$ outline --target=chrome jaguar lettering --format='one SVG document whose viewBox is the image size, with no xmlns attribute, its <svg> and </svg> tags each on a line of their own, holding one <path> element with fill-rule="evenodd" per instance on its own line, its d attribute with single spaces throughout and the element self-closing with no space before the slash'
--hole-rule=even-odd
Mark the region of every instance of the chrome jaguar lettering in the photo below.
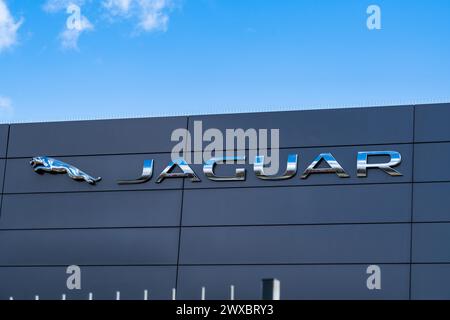
<svg viewBox="0 0 450 320">
<path fill-rule="evenodd" d="M 208 179 L 215 181 L 241 181 L 245 180 L 245 168 L 240 168 L 236 169 L 235 175 L 231 177 L 217 177 L 214 171 L 214 167 L 219 163 L 233 162 L 242 160 L 245 160 L 245 156 L 237 157 L 233 156 L 231 157 L 216 157 L 209 160 L 204 164 L 203 170 Z"/>
<path fill-rule="evenodd" d="M 153 165 L 154 161 L 152 160 L 144 160 L 144 163 L 141 177 L 131 180 L 120 180 L 119 179 L 118 184 L 124 185 L 131 184 L 137 184 L 144 183 L 150 180 L 153 174 Z"/>
<path fill-rule="evenodd" d="M 190 178 L 192 182 L 199 182 L 201 181 L 195 173 L 184 159 L 180 158 L 173 161 L 164 169 L 158 177 L 156 181 L 156 183 L 161 183 L 164 179 L 169 178 Z M 183 172 L 172 172 L 178 167 Z"/>
<path fill-rule="evenodd" d="M 61 161 L 49 157 L 43 156 L 33 157 L 29 164 L 34 168 L 34 172 L 41 173 L 45 172 L 52 173 L 65 173 L 71 178 L 75 180 L 85 181 L 90 184 L 94 185 L 102 179 L 99 177 L 95 178 L 89 175 L 77 168 L 71 165 Z"/>
<path fill-rule="evenodd" d="M 391 167 L 398 166 L 401 162 L 401 153 L 394 151 L 372 151 L 368 152 L 358 152 L 357 159 L 357 177 L 367 177 L 367 168 L 376 168 L 380 169 L 386 173 L 391 176 L 402 176 L 402 174 L 396 170 Z M 368 156 L 390 156 L 390 161 L 386 163 L 374 163 L 368 164 Z"/>
<path fill-rule="evenodd" d="M 401 164 L 401 156 L 399 152 L 395 151 L 372 151 L 368 152 L 357 152 L 357 178 L 363 178 L 367 176 L 367 169 L 378 169 L 392 176 L 402 176 L 402 173 L 392 168 Z M 350 176 L 331 153 L 320 153 L 305 170 L 299 178 L 306 179 L 311 175 L 318 174 L 334 174 L 340 178 L 349 178 Z M 234 156 L 232 157 L 214 157 L 206 161 L 203 166 L 203 172 L 207 179 L 218 182 L 235 181 L 245 181 L 246 177 L 246 168 L 237 168 L 234 175 L 226 176 L 216 176 L 214 169 L 217 164 L 224 165 L 238 161 L 245 160 L 245 156 Z M 289 154 L 287 158 L 286 170 L 283 174 L 278 176 L 266 174 L 264 169 L 264 156 L 256 156 L 253 163 L 253 170 L 257 178 L 263 180 L 287 180 L 296 176 L 298 165 L 298 154 Z M 193 170 L 182 157 L 169 164 L 160 175 L 155 183 L 160 183 L 166 178 L 191 178 L 191 182 L 199 182 L 200 180 Z M 385 163 L 368 163 L 368 156 L 391 156 L 390 161 Z M 144 183 L 151 179 L 148 175 L 146 179 L 135 180 L 134 183 Z M 180 173 L 170 173 L 177 165 L 183 171 Z M 327 167 L 319 167 L 321 162 L 327 163 Z"/>
<path fill-rule="evenodd" d="M 315 173 L 335 173 L 341 178 L 346 178 L 350 177 L 345 171 L 342 167 L 337 161 L 331 153 L 323 153 L 317 156 L 317 157 L 304 172 L 301 177 L 302 179 L 306 179 L 310 174 Z M 321 161 L 323 161 L 327 163 L 329 167 L 325 168 L 317 168 Z"/>
<path fill-rule="evenodd" d="M 396 151 L 367 151 L 357 153 L 356 162 L 356 177 L 361 178 L 367 177 L 367 169 L 380 170 L 393 177 L 399 177 L 403 174 L 393 168 L 401 164 L 401 154 Z M 47 157 L 35 157 L 29 162 L 33 167 L 35 172 L 66 173 L 74 180 L 83 180 L 91 184 L 96 184 L 102 177 L 95 178 L 71 165 L 55 159 Z M 331 153 L 320 153 L 305 170 L 299 178 L 306 179 L 311 175 L 318 174 L 333 174 L 340 178 L 349 178 L 350 176 Z M 245 160 L 246 156 L 234 156 L 232 157 L 214 157 L 205 162 L 203 166 L 203 172 L 207 179 L 218 182 L 229 181 L 245 181 L 246 177 L 246 168 L 237 168 L 234 174 L 227 176 L 217 176 L 214 169 L 218 165 L 227 165 Z M 257 155 L 253 163 L 253 170 L 257 178 L 263 180 L 284 180 L 293 178 L 296 175 L 298 166 L 298 154 L 289 154 L 287 158 L 286 171 L 280 175 L 269 175 L 265 172 L 264 161 L 264 156 Z M 172 160 L 159 175 L 156 180 L 156 183 L 161 183 L 168 178 L 189 178 L 193 183 L 202 181 L 184 158 Z M 151 180 L 154 168 L 154 160 L 144 160 L 142 172 L 141 176 L 137 179 L 125 180 L 118 180 L 117 183 L 121 185 L 138 184 L 145 183 Z M 369 156 L 372 157 L 378 156 L 389 157 L 389 161 L 380 163 L 372 162 L 368 163 Z M 326 167 L 320 167 L 321 162 L 327 165 Z M 180 172 L 173 172 L 178 168 Z"/>
<path fill-rule="evenodd" d="M 256 156 L 254 163 L 254 171 L 256 175 L 259 179 L 266 180 L 282 180 L 289 179 L 295 176 L 297 172 L 298 154 L 289 154 L 287 160 L 287 165 L 286 170 L 284 174 L 280 176 L 266 175 L 264 168 L 264 160 L 265 160 L 264 156 Z"/>
</svg>

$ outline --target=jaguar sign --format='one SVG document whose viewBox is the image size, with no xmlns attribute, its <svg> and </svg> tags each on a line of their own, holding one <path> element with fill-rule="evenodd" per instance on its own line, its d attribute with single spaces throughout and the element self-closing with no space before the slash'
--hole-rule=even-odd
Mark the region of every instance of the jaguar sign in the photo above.
<svg viewBox="0 0 450 320">
<path fill-rule="evenodd" d="M 378 169 L 393 177 L 402 176 L 402 174 L 394 168 L 401 163 L 401 154 L 396 151 L 363 151 L 356 154 L 356 169 L 357 177 L 363 178 L 367 176 L 369 169 Z M 33 158 L 30 162 L 36 173 L 61 173 L 66 174 L 71 178 L 75 180 L 81 180 L 93 185 L 100 181 L 101 177 L 94 178 L 83 171 L 71 165 L 59 160 L 44 156 L 39 156 Z M 350 176 L 331 153 L 320 153 L 303 172 L 299 178 L 306 179 L 312 174 L 335 174 L 340 178 L 348 178 Z M 212 158 L 206 161 L 203 166 L 203 172 L 207 179 L 214 181 L 243 181 L 246 177 L 246 168 L 237 168 L 232 176 L 216 176 L 215 169 L 217 165 L 226 165 L 232 163 L 241 163 L 246 160 L 246 156 L 234 156 L 232 157 L 218 157 Z M 262 180 L 283 180 L 293 178 L 297 174 L 298 166 L 298 154 L 288 154 L 286 168 L 283 174 L 273 175 L 265 174 L 264 156 L 256 156 L 253 162 L 253 170 L 256 177 Z M 182 157 L 171 161 L 165 169 L 160 173 L 156 179 L 156 183 L 160 183 L 169 178 L 189 178 L 193 183 L 202 181 L 186 161 Z M 135 179 L 116 181 L 121 185 L 146 183 L 152 179 L 154 168 L 154 160 L 144 160 L 142 172 L 141 176 Z M 369 162 L 368 158 L 378 156 L 387 156 L 390 158 L 388 162 L 381 163 Z M 322 163 L 327 165 L 324 167 L 319 165 Z"/>
<path fill-rule="evenodd" d="M 41 156 L 33 157 L 30 163 L 33 168 L 35 172 L 40 173 L 46 172 L 53 173 L 65 173 L 71 178 L 75 180 L 83 180 L 90 184 L 95 184 L 101 180 L 101 177 L 95 178 L 89 175 L 77 168 L 73 166 L 62 161 L 58 160 L 49 157 Z"/>
</svg>

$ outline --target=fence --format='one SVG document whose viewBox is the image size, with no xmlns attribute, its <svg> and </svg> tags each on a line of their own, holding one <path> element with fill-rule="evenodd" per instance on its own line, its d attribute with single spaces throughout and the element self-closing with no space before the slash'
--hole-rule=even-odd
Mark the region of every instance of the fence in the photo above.
<svg viewBox="0 0 450 320">
<path fill-rule="evenodd" d="M 279 279 L 262 279 L 261 284 L 261 300 L 280 300 L 281 292 L 281 287 Z M 201 287 L 201 300 L 207 300 L 207 292 L 206 287 Z M 235 300 L 235 286 L 230 284 L 230 300 Z M 143 300 L 151 300 L 150 294 L 148 290 L 144 290 L 143 295 Z M 172 300 L 177 300 L 177 295 L 176 288 L 172 288 Z M 87 295 L 87 300 L 95 300 L 95 295 L 91 292 Z M 121 295 L 120 291 L 116 291 L 115 300 L 121 300 Z M 61 294 L 61 300 L 69 300 L 66 294 Z M 40 300 L 39 295 L 35 295 L 33 300 Z M 14 300 L 14 296 L 10 296 L 8 300 Z"/>
</svg>

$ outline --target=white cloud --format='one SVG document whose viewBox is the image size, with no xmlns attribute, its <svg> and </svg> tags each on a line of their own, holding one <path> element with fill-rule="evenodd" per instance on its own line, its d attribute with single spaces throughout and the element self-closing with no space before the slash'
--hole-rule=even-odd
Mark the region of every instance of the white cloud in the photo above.
<svg viewBox="0 0 450 320">
<path fill-rule="evenodd" d="M 103 6 L 113 15 L 125 15 L 129 12 L 132 1 L 133 0 L 106 0 L 103 2 Z"/>
<path fill-rule="evenodd" d="M 174 5 L 175 0 L 102 0 L 101 4 L 102 8 L 112 20 L 119 19 L 136 19 L 136 25 L 137 29 L 145 32 L 158 31 L 166 31 L 169 20 L 169 14 Z M 53 13 L 64 11 L 68 14 L 67 27 L 58 35 L 63 49 L 78 49 L 78 41 L 81 34 L 94 29 L 93 24 L 89 21 L 87 17 L 81 14 L 81 6 L 86 5 L 95 4 L 90 0 L 46 0 L 43 8 L 46 12 Z M 69 24 L 73 23 L 73 15 L 76 13 L 69 8 L 78 7 L 77 18 L 77 28 L 69 28 Z"/>
<path fill-rule="evenodd" d="M 139 0 L 142 10 L 139 25 L 142 29 L 146 31 L 161 30 L 166 31 L 169 18 L 165 10 L 170 6 L 170 2 L 167 0 Z"/>
<path fill-rule="evenodd" d="M 13 114 L 13 108 L 12 101 L 10 98 L 2 96 L 0 96 L 0 118 L 7 117 L 5 118 L 10 118 Z"/>
<path fill-rule="evenodd" d="M 166 31 L 169 19 L 168 13 L 173 6 L 173 0 L 103 0 L 103 6 L 111 16 L 118 17 L 126 17 L 128 18 L 133 17 L 138 20 L 137 25 L 139 29 L 149 32 L 154 31 Z"/>
<path fill-rule="evenodd" d="M 81 7 L 85 4 L 85 0 L 47 0 L 43 7 L 45 11 L 52 13 L 53 13 L 64 10 L 65 11 L 72 3 Z"/>
<path fill-rule="evenodd" d="M 61 41 L 61 44 L 62 48 L 67 49 L 78 49 L 78 40 L 81 34 L 86 31 L 93 30 L 93 26 L 89 20 L 84 16 L 80 16 L 80 23 L 78 28 L 74 28 L 72 29 L 66 28 L 60 33 L 59 37 Z"/>
<path fill-rule="evenodd" d="M 10 47 L 17 43 L 17 32 L 23 22 L 23 18 L 16 22 L 12 16 L 4 0 L 0 0 L 0 52 L 5 49 Z"/>
<path fill-rule="evenodd" d="M 81 34 L 94 29 L 93 25 L 86 16 L 82 15 L 81 11 L 81 7 L 85 4 L 86 0 L 47 0 L 43 7 L 46 12 L 55 13 L 63 10 L 67 15 L 66 27 L 60 32 L 59 37 L 62 49 L 73 49 L 78 50 L 78 41 Z"/>
</svg>

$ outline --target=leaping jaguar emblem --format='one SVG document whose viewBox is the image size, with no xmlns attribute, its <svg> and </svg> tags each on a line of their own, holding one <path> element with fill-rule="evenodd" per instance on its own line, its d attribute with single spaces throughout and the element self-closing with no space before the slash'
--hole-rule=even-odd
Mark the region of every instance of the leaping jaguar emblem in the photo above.
<svg viewBox="0 0 450 320">
<path fill-rule="evenodd" d="M 95 178 L 89 175 L 77 168 L 71 165 L 61 161 L 48 157 L 43 156 L 33 157 L 30 163 L 33 168 L 35 172 L 40 173 L 44 172 L 55 173 L 66 173 L 71 178 L 75 180 L 83 180 L 90 184 L 94 185 L 101 180 L 101 177 Z"/>
</svg>

